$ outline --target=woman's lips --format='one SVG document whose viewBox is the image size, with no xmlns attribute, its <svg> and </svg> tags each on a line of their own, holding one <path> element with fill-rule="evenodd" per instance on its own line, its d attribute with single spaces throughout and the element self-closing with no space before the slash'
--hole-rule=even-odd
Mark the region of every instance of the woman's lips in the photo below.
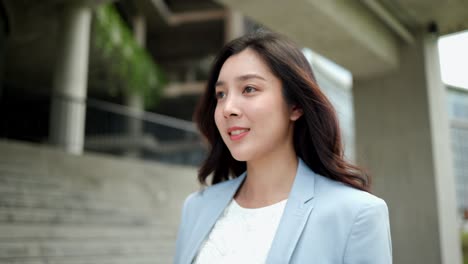
<svg viewBox="0 0 468 264">
<path fill-rule="evenodd" d="M 244 137 L 249 133 L 250 129 L 246 128 L 236 127 L 231 127 L 233 128 L 228 129 L 228 133 L 230 137 L 231 140 L 239 140 Z"/>
</svg>

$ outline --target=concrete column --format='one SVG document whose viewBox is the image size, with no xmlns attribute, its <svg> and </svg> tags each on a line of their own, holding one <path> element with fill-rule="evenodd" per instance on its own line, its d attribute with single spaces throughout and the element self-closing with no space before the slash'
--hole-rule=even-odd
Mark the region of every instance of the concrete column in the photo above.
<svg viewBox="0 0 468 264">
<path fill-rule="evenodd" d="M 63 15 L 61 37 L 57 53 L 55 70 L 54 74 L 53 91 L 50 120 L 50 143 L 56 145 L 70 153 L 79 154 L 83 152 L 85 124 L 85 115 L 86 107 L 85 102 L 87 91 L 87 81 L 91 17 L 91 8 L 82 4 L 81 6 L 69 6 Z"/>
<path fill-rule="evenodd" d="M 130 157 L 137 158 L 140 153 L 140 145 L 139 143 L 143 134 L 143 125 L 142 118 L 144 111 L 144 101 L 143 97 L 139 94 L 135 93 L 128 93 L 125 98 L 125 103 L 132 111 L 132 115 L 128 116 L 126 124 L 127 125 L 126 136 L 131 139 L 132 144 L 125 152 L 125 156 Z"/>
<path fill-rule="evenodd" d="M 225 20 L 225 41 L 226 43 L 232 40 L 245 34 L 245 24 L 243 15 L 239 12 L 232 9 L 228 9 L 227 14 Z"/>
<path fill-rule="evenodd" d="M 461 251 L 459 222 L 457 220 L 457 215 L 455 179 L 453 159 L 451 145 L 450 122 L 448 114 L 447 99 L 447 90 L 442 81 L 437 41 L 438 41 L 438 36 L 434 34 L 424 36 L 424 44 L 425 66 L 429 106 L 430 121 L 432 136 L 432 157 L 434 161 L 435 182 L 438 211 L 438 216 L 440 235 L 440 247 L 442 263 L 462 263 Z"/>
<path fill-rule="evenodd" d="M 356 142 L 358 163 L 369 169 L 374 178 L 374 192 L 387 201 L 389 206 L 393 245 L 394 263 L 405 264 L 415 263 L 436 264 L 461 264 L 461 250 L 459 230 L 456 213 L 454 178 L 450 148 L 449 125 L 446 107 L 446 90 L 441 81 L 436 36 L 421 34 L 414 45 L 402 47 L 400 57 L 400 67 L 396 70 L 377 77 L 355 80 L 353 88 L 356 124 Z"/>
<path fill-rule="evenodd" d="M 143 96 L 139 93 L 135 92 L 128 92 L 126 96 L 125 101 L 126 105 L 132 109 L 133 115 L 129 116 L 127 123 L 127 136 L 130 137 L 135 144 L 126 151 L 125 155 L 129 157 L 138 157 L 140 152 L 139 149 L 139 143 L 141 138 L 143 134 L 143 123 L 141 118 L 144 112 L 144 100 Z M 133 21 L 134 35 L 136 41 L 141 47 L 145 47 L 146 37 L 146 25 L 145 18 L 140 15 L 134 17 Z"/>
</svg>

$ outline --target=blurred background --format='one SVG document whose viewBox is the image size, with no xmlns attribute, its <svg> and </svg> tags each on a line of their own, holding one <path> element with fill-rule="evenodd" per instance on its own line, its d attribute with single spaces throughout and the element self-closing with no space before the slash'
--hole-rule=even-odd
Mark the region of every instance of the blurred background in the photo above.
<svg viewBox="0 0 468 264">
<path fill-rule="evenodd" d="M 197 169 L 207 150 L 192 120 L 194 108 L 204 88 L 212 60 L 225 42 L 261 28 L 282 33 L 298 43 L 314 69 L 319 84 L 336 108 L 340 119 L 347 158 L 370 170 L 374 178 L 373 192 L 388 202 L 392 231 L 394 263 L 435 263 L 456 264 L 468 261 L 468 31 L 468 5 L 467 1 L 403 0 L 299 0 L 295 1 L 263 0 L 242 1 L 228 0 L 0 0 L 0 263 L 36 264 L 41 263 L 171 263 L 182 202 L 188 194 L 199 189 L 196 179 Z"/>
</svg>

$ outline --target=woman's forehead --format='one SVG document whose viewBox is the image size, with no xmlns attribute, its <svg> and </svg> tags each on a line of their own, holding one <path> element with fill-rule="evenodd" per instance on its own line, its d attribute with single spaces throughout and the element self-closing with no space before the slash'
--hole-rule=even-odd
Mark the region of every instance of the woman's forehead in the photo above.
<svg viewBox="0 0 468 264">
<path fill-rule="evenodd" d="M 258 76 L 264 79 L 268 79 L 272 74 L 271 70 L 260 55 L 255 51 L 249 48 L 231 56 L 226 60 L 221 68 L 220 72 L 218 76 L 218 81 L 224 82 L 230 80 L 238 80 L 242 79 L 241 76 Z"/>
</svg>

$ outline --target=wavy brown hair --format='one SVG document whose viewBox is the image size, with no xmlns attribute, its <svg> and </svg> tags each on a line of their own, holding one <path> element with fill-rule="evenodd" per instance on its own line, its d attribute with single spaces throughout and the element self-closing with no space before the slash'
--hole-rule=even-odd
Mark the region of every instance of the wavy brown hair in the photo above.
<svg viewBox="0 0 468 264">
<path fill-rule="evenodd" d="M 370 177 L 361 169 L 345 160 L 339 125 L 336 113 L 332 105 L 320 89 L 317 83 L 311 67 L 301 51 L 293 42 L 278 34 L 266 32 L 258 32 L 235 39 L 223 47 L 214 61 L 205 92 L 202 96 L 195 112 L 194 117 L 199 129 L 209 142 L 210 147 L 208 156 L 199 169 L 198 178 L 201 184 L 206 185 L 207 178 L 212 174 L 211 185 L 237 177 L 246 170 L 246 162 L 238 161 L 234 159 L 223 141 L 214 121 L 214 114 L 217 102 L 215 95 L 215 85 L 224 62 L 231 56 L 239 53 L 247 48 L 254 50 L 266 63 L 275 76 L 281 80 L 283 93 L 286 102 L 290 105 L 295 105 L 303 110 L 303 114 L 295 123 L 293 138 L 295 152 L 314 172 L 334 180 L 339 181 L 358 189 L 370 192 Z"/>
</svg>

